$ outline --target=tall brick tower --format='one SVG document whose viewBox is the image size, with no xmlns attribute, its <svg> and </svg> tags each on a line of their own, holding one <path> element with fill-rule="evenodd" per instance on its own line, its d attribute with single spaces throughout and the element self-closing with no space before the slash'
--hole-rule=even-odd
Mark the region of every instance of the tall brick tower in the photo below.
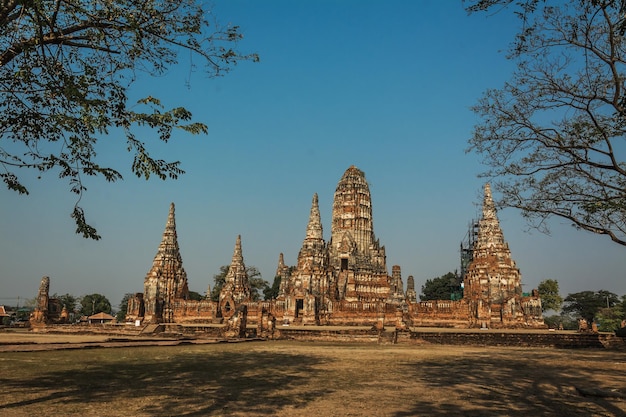
<svg viewBox="0 0 626 417">
<path fill-rule="evenodd" d="M 305 238 L 298 255 L 298 260 L 294 283 L 294 286 L 302 293 L 311 293 L 318 296 L 325 288 L 323 275 L 325 274 L 327 261 L 326 246 L 323 236 L 323 232 L 319 210 L 318 195 L 314 194 Z"/>
<path fill-rule="evenodd" d="M 290 268 L 286 265 L 284 261 L 284 257 L 283 253 L 280 253 L 277 267 L 275 277 L 280 277 L 281 280 L 278 293 L 277 298 L 284 299 L 284 297 L 288 287 L 288 282 L 290 274 Z"/>
<path fill-rule="evenodd" d="M 365 178 L 365 174 L 355 166 L 350 166 L 345 172 L 337 185 L 334 197 L 332 214 L 331 237 L 329 246 L 330 254 L 330 265 L 340 271 L 358 268 L 370 272 L 386 272 L 386 259 L 384 246 L 381 248 L 374 234 L 371 196 L 368 184 Z"/>
<path fill-rule="evenodd" d="M 220 293 L 219 300 L 221 312 L 224 318 L 231 317 L 238 305 L 251 300 L 251 291 L 242 251 L 241 238 L 239 234 L 236 241 L 232 259 L 224 284 Z"/>
<path fill-rule="evenodd" d="M 184 269 L 177 239 L 174 203 L 171 203 L 165 229 L 151 268 L 146 275 L 144 282 L 144 298 L 145 314 L 144 319 L 148 322 L 158 323 L 163 322 L 174 322 L 172 300 L 179 299 L 187 299 L 189 295 L 187 275 Z"/>
<path fill-rule="evenodd" d="M 329 254 L 329 264 L 332 274 L 329 280 L 330 297 L 338 300 L 376 302 L 385 300 L 389 295 L 389 284 L 390 278 L 387 274 L 385 248 L 381 247 L 374 233 L 371 195 L 364 173 L 355 166 L 350 166 L 345 172 L 337 185 L 334 197 L 332 214 L 331 239 L 328 246 Z"/>
<path fill-rule="evenodd" d="M 312 324 L 317 323 L 319 302 L 328 291 L 327 254 L 327 247 L 323 238 L 323 230 L 319 208 L 318 195 L 314 193 L 305 237 L 298 255 L 297 265 L 293 272 L 286 281 L 283 293 L 278 298 L 285 301 L 285 318 L 291 321 L 306 324 Z"/>
<path fill-rule="evenodd" d="M 484 188 L 484 195 L 482 211 L 482 217 L 478 224 L 477 236 L 474 242 L 472 253 L 472 260 L 469 265 L 464 280 L 464 298 L 469 301 L 471 315 L 475 321 L 475 325 L 494 327 L 500 327 L 504 324 L 523 320 L 523 314 L 521 302 L 522 292 L 520 272 L 512 258 L 508 244 L 505 240 L 500 226 L 492 196 L 490 185 L 486 184 Z"/>
</svg>

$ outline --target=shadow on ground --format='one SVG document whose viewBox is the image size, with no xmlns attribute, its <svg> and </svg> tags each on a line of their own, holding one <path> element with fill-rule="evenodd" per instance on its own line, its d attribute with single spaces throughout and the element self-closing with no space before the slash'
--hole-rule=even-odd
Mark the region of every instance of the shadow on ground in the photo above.
<svg viewBox="0 0 626 417">
<path fill-rule="evenodd" d="M 617 362 L 614 355 L 605 356 L 603 352 L 593 351 L 587 353 L 583 351 L 574 351 L 570 355 L 580 357 L 570 362 L 567 358 L 569 352 L 565 350 L 561 361 L 555 361 L 553 354 L 532 354 L 527 357 L 521 351 L 518 357 L 512 357 L 510 351 L 505 355 L 486 353 L 474 353 L 447 361 L 428 360 L 406 365 L 407 379 L 421 379 L 429 389 L 415 396 L 406 411 L 394 413 L 396 417 L 411 416 L 448 416 L 452 415 L 483 416 L 530 415 L 553 416 L 626 416 L 626 401 L 622 398 L 626 391 L 625 362 Z M 579 390 L 592 392 L 596 395 L 584 396 Z M 585 354 L 591 356 L 585 361 Z"/>
<path fill-rule="evenodd" d="M 47 414 L 57 414 L 52 410 L 72 410 L 71 403 L 75 403 L 78 411 L 82 405 L 86 415 L 121 415 L 122 410 L 132 410 L 129 414 L 193 416 L 202 416 L 210 414 L 243 414 L 253 410 L 257 414 L 272 415 L 285 406 L 301 407 L 326 392 L 322 389 L 297 392 L 290 389 L 296 380 L 306 385 L 308 379 L 315 378 L 318 372 L 312 367 L 319 361 L 315 357 L 295 354 L 263 352 L 254 355 L 237 352 L 194 352 L 170 354 L 164 349 L 147 350 L 147 358 L 132 357 L 98 363 L 95 358 L 83 369 L 52 370 L 46 371 L 44 366 L 36 378 L 25 380 L 0 375 L 0 386 L 4 387 L 0 399 L 0 415 L 13 415 L 11 410 L 33 415 L 40 410 L 45 410 Z"/>
<path fill-rule="evenodd" d="M 626 359 L 622 352 L 540 349 L 385 346 L 346 344 L 268 343 L 256 345 L 248 343 L 199 346 L 105 349 L 84 349 L 76 351 L 15 353 L 0 356 L 0 416 L 64 415 L 101 416 L 287 415 L 292 416 L 324 415 L 411 416 L 507 416 L 511 415 L 564 416 L 626 416 L 626 400 L 617 397 L 626 394 Z M 581 390 L 595 390 L 603 395 L 581 396 Z"/>
</svg>

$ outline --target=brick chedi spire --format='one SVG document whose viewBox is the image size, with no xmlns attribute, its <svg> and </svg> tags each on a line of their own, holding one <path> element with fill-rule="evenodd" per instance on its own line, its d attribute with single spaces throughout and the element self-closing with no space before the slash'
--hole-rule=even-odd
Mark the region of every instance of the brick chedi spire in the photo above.
<svg viewBox="0 0 626 417">
<path fill-rule="evenodd" d="M 284 257 L 283 253 L 280 253 L 277 267 L 275 277 L 280 277 L 280 281 L 279 290 L 277 296 L 278 299 L 283 299 L 288 289 L 290 273 L 290 268 L 286 265 L 284 261 Z"/>
<path fill-rule="evenodd" d="M 417 300 L 417 296 L 415 288 L 414 279 L 414 278 L 411 274 L 407 279 L 407 285 L 406 298 L 408 302 L 415 303 Z"/>
<path fill-rule="evenodd" d="M 498 219 L 489 184 L 485 184 L 482 217 L 478 224 L 478 229 L 472 252 L 472 260 L 467 269 L 464 282 L 464 297 L 471 303 L 471 309 L 477 312 L 478 325 L 501 326 L 503 322 L 516 320 L 523 316 L 520 304 L 522 293 L 520 272 L 512 258 L 508 244 L 504 239 L 503 233 Z"/>
<path fill-rule="evenodd" d="M 504 241 L 503 233 L 498 220 L 495 205 L 492 196 L 490 185 L 486 184 L 484 188 L 484 196 L 482 210 L 482 218 L 479 223 L 479 228 L 474 250 L 485 250 L 490 247 L 498 247 L 507 246 L 505 250 L 508 251 L 508 246 Z"/>
<path fill-rule="evenodd" d="M 189 294 L 187 276 L 184 269 L 177 239 L 174 203 L 171 203 L 165 229 L 151 268 L 147 274 L 144 283 L 145 319 L 150 322 L 175 321 L 172 312 L 172 303 L 174 299 L 187 299 Z"/>
<path fill-rule="evenodd" d="M 241 236 L 238 234 L 235 245 L 234 251 L 224 285 L 220 293 L 220 301 L 229 298 L 233 300 L 235 304 L 239 304 L 243 302 L 251 300 L 251 291 L 247 273 L 242 252 Z"/>
<path fill-rule="evenodd" d="M 389 296 L 390 300 L 393 300 L 397 302 L 401 302 L 405 299 L 405 295 L 403 287 L 403 283 L 401 275 L 401 267 L 398 265 L 392 265 L 392 276 L 390 282 L 390 289 Z"/>
<path fill-rule="evenodd" d="M 284 257 L 283 253 L 280 253 L 277 267 L 276 271 L 275 276 L 282 276 L 285 270 L 285 268 L 287 268 L 284 262 Z"/>
<path fill-rule="evenodd" d="M 291 275 L 288 287 L 293 294 L 303 295 L 309 293 L 319 295 L 323 288 L 325 288 L 324 283 L 327 261 L 326 246 L 323 236 L 323 231 L 319 209 L 318 194 L 313 194 L 312 203 L 305 237 L 298 255 L 297 266 L 293 274 Z"/>
<path fill-rule="evenodd" d="M 305 240 L 319 240 L 323 239 L 323 231 L 321 222 L 321 218 L 319 208 L 318 196 L 316 192 L 313 196 L 312 205 L 310 212 L 309 221 L 307 227 L 306 236 Z"/>
<path fill-rule="evenodd" d="M 321 223 L 321 219 L 319 210 L 318 195 L 315 193 L 312 200 L 312 204 L 305 238 L 298 256 L 298 270 L 305 270 L 310 272 L 310 270 L 324 268 L 325 264 L 325 259 L 324 255 L 325 243 L 323 239 L 323 231 Z"/>
<path fill-rule="evenodd" d="M 304 324 L 318 324 L 319 302 L 326 294 L 328 290 L 327 258 L 328 260 L 327 246 L 323 238 L 323 231 L 319 209 L 318 194 L 313 194 L 312 202 L 305 237 L 298 255 L 297 264 L 294 270 L 288 274 L 288 280 L 283 279 L 278 300 L 284 303 L 285 309 L 284 318 L 289 321 Z"/>
</svg>

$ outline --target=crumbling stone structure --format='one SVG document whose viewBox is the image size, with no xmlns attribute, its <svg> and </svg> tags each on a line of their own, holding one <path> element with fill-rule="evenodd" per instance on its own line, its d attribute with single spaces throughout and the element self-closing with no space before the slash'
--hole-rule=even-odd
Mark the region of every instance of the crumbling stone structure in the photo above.
<svg viewBox="0 0 626 417">
<path fill-rule="evenodd" d="M 158 248 L 151 268 L 145 277 L 143 297 L 145 320 L 156 323 L 173 321 L 173 308 L 175 300 L 182 299 L 188 299 L 189 293 L 188 288 L 187 275 L 184 269 L 177 239 L 174 203 L 171 203 L 167 221 L 161 243 Z"/>
<path fill-rule="evenodd" d="M 273 339 L 280 337 L 280 331 L 276 327 L 276 318 L 264 308 L 262 308 L 259 313 L 259 316 L 257 320 L 257 336 L 262 338 Z"/>
<path fill-rule="evenodd" d="M 259 326 L 260 332 L 269 335 L 275 328 L 275 323 L 286 325 L 367 325 L 379 330 L 392 325 L 398 330 L 405 330 L 412 326 L 477 327 L 542 327 L 541 303 L 537 293 L 525 297 L 521 289 L 521 274 L 512 258 L 498 221 L 489 185 L 485 186 L 483 213 L 464 277 L 465 292 L 462 299 L 418 302 L 413 276 L 409 276 L 405 293 L 400 266 L 393 265 L 391 277 L 387 272 L 385 248 L 374 235 L 371 194 L 364 173 L 352 165 L 345 171 L 336 188 L 333 203 L 330 241 L 324 240 L 317 193 L 313 195 L 305 236 L 294 267 L 286 266 L 282 252 L 279 257 L 276 273 L 281 279 L 278 297 L 273 301 L 253 302 L 242 251 L 241 236 L 237 237 L 231 265 L 217 302 L 188 300 L 187 278 L 176 238 L 174 207 L 172 202 L 162 242 L 144 282 L 144 292 L 129 302 L 128 319 L 152 322 L 188 322 L 227 321 L 230 335 L 234 335 L 241 326 L 241 314 L 246 315 L 245 321 Z"/>
<path fill-rule="evenodd" d="M 223 336 L 227 338 L 246 338 L 247 316 L 248 313 L 246 304 L 240 304 L 233 312 L 228 319 L 225 326 Z"/>
<path fill-rule="evenodd" d="M 463 280 L 463 297 L 460 301 L 448 300 L 434 300 L 410 304 L 409 309 L 414 325 L 430 326 L 497 328 L 544 327 L 541 309 L 541 301 L 536 290 L 526 296 L 522 291 L 521 274 L 512 258 L 511 253 L 500 226 L 492 196 L 490 185 L 485 184 L 482 214 L 475 231 L 475 236 L 464 256 L 467 266 Z"/>
<path fill-rule="evenodd" d="M 417 300 L 417 294 L 415 288 L 414 278 L 411 274 L 407 279 L 407 288 L 406 295 L 407 303 L 415 303 Z"/>
<path fill-rule="evenodd" d="M 47 275 L 42 278 L 36 299 L 36 304 L 35 308 L 31 314 L 29 321 L 31 327 L 40 327 L 52 324 L 66 323 L 68 320 L 69 313 L 62 305 L 60 299 L 49 297 L 50 279 Z"/>
<path fill-rule="evenodd" d="M 399 265 L 393 267 L 393 277 L 387 274 L 385 247 L 380 245 L 374 234 L 371 195 L 364 173 L 353 165 L 345 171 L 336 188 L 333 205 L 330 242 L 324 241 L 317 193 L 314 194 L 304 241 L 299 252 L 296 268 L 286 278 L 286 282 L 281 282 L 281 290 L 276 303 L 283 305 L 282 323 L 304 324 L 375 324 L 381 308 L 394 312 L 406 304 Z M 285 271 L 279 261 L 279 270 Z"/>
<path fill-rule="evenodd" d="M 228 319 L 234 314 L 236 309 L 244 303 L 251 301 L 251 290 L 242 252 L 241 239 L 240 234 L 237 238 L 233 255 L 225 281 L 219 295 L 219 307 L 222 317 Z"/>
<path fill-rule="evenodd" d="M 126 321 L 138 321 L 146 323 L 169 323 L 186 320 L 197 321 L 203 321 L 210 320 L 217 316 L 217 306 L 209 301 L 195 301 L 189 300 L 189 295 L 187 275 L 184 269 L 177 238 L 175 215 L 175 204 L 171 203 L 165 228 L 161 241 L 151 267 L 144 280 L 144 292 L 135 294 L 129 301 Z"/>
<path fill-rule="evenodd" d="M 484 327 L 513 327 L 531 322 L 541 322 L 541 306 L 538 296 L 532 297 L 523 297 L 520 271 L 516 264 L 511 257 L 511 253 L 500 226 L 491 192 L 490 185 L 486 184 L 484 190 L 484 197 L 482 211 L 482 219 L 479 221 L 477 235 L 472 252 L 472 258 L 464 278 L 464 298 L 468 302 L 470 314 L 470 325 Z"/>
</svg>

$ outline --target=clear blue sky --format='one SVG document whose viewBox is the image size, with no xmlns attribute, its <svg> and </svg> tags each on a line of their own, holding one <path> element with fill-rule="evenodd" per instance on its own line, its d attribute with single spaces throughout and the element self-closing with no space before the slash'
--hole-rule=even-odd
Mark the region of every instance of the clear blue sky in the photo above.
<svg viewBox="0 0 626 417">
<path fill-rule="evenodd" d="M 514 68 L 505 58 L 505 50 L 517 28 L 517 20 L 505 14 L 468 16 L 459 1 L 215 1 L 214 13 L 220 21 L 240 25 L 245 37 L 239 48 L 260 54 L 261 63 L 242 63 L 225 77 L 212 79 L 191 70 L 185 58 L 164 77 L 142 78 L 133 87 L 133 95 L 160 97 L 167 107 L 183 105 L 210 127 L 208 136 L 197 137 L 178 134 L 165 146 L 155 143 L 154 154 L 182 161 L 186 174 L 176 181 L 138 180 L 129 172 L 130 160 L 121 137 L 107 137 L 101 141 L 100 157 L 122 170 L 126 180 L 115 185 L 93 180 L 81 204 L 104 239 L 96 242 L 76 236 L 70 215 L 74 202 L 66 184 L 51 176 L 40 180 L 24 177 L 32 195 L 26 197 L 0 190 L 0 304 L 15 303 L 7 298 L 33 298 L 43 275 L 51 276 L 51 293 L 82 295 L 102 292 L 116 308 L 125 292 L 140 292 L 161 238 L 170 202 L 175 202 L 179 242 L 191 290 L 204 292 L 221 265 L 229 264 L 237 235 L 241 233 L 245 263 L 259 268 L 265 280 L 272 281 L 280 252 L 284 252 L 286 264 L 294 265 L 305 234 L 312 196 L 317 191 L 326 240 L 329 236 L 333 192 L 344 170 L 354 164 L 365 172 L 372 193 L 375 233 L 387 250 L 387 266 L 401 265 L 403 281 L 413 274 L 418 290 L 426 280 L 459 268 L 459 245 L 471 219 L 478 215 L 483 183 L 476 175 L 482 170 L 479 157 L 463 152 L 477 119 L 469 109 L 487 88 L 499 88 Z M 554 221 L 552 236 L 529 232 L 518 211 L 504 210 L 499 213 L 504 234 L 523 276 L 525 292 L 547 278 L 558 279 L 563 293 L 603 289 L 626 295 L 625 249 L 603 237 L 578 231 L 561 221 Z"/>
</svg>

